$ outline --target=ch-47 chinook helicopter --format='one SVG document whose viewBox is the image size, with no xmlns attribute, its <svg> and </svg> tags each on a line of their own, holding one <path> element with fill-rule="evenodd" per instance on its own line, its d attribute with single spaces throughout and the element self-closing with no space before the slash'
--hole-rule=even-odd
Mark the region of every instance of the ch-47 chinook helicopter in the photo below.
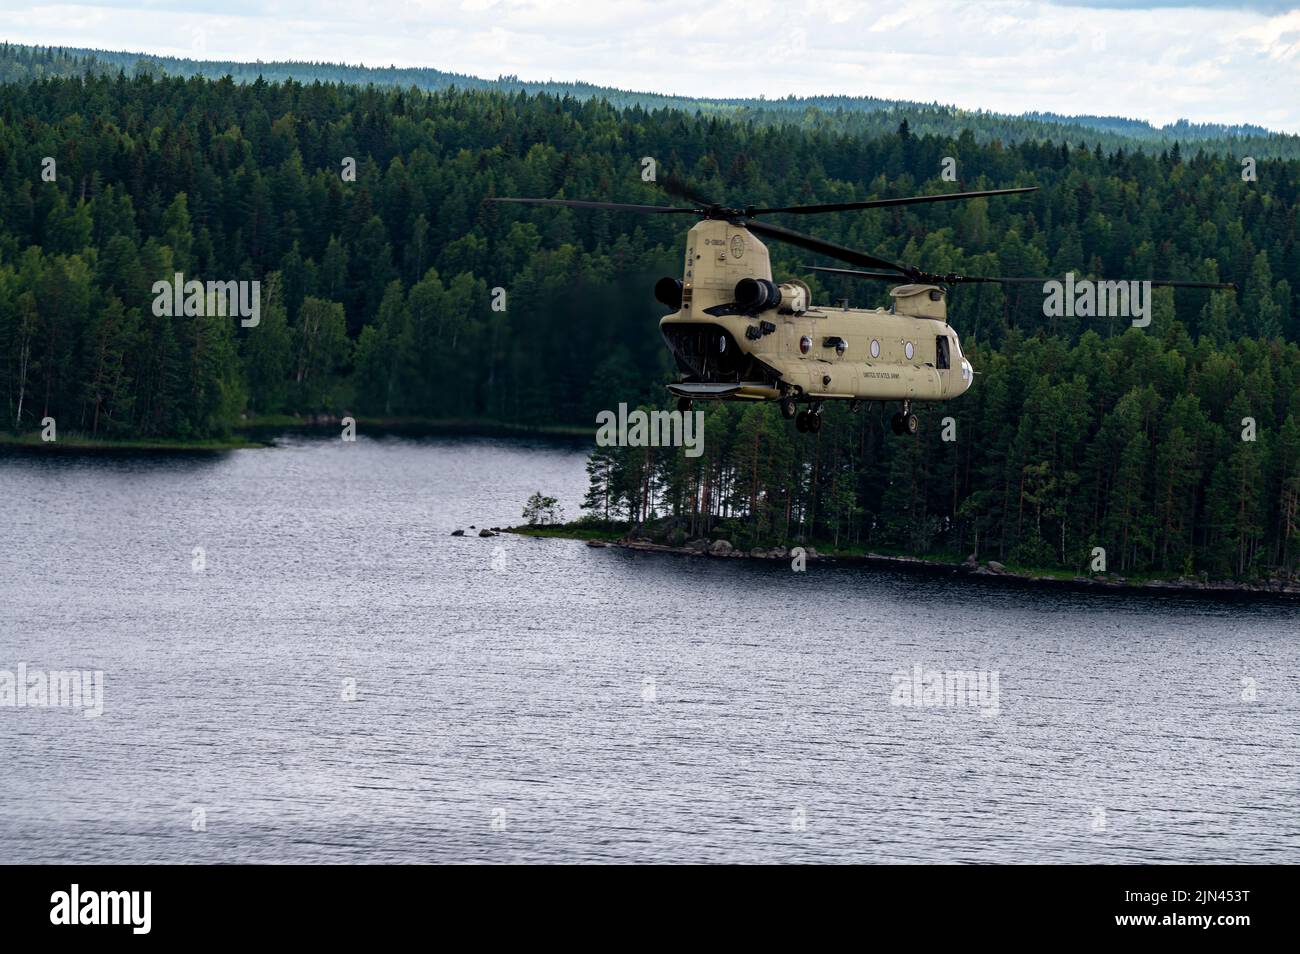
<svg viewBox="0 0 1300 954">
<path fill-rule="evenodd" d="M 784 418 L 794 419 L 799 432 L 818 432 L 824 402 L 845 399 L 855 411 L 862 401 L 900 401 L 902 410 L 890 419 L 895 434 L 915 434 L 920 426 L 911 406 L 914 401 L 947 401 L 970 389 L 975 372 L 961 350 L 959 337 L 947 321 L 946 299 L 949 286 L 961 283 L 1043 283 L 1047 278 L 1008 278 L 934 274 L 757 220 L 757 215 L 828 213 L 1036 192 L 1032 187 L 768 208 L 730 208 L 703 199 L 677 182 L 663 184 L 671 191 L 695 203 L 690 206 L 659 206 L 570 199 L 493 197 L 490 201 L 660 214 L 691 214 L 701 219 L 687 233 L 683 278 L 662 277 L 654 288 L 656 300 L 673 310 L 659 321 L 661 332 L 684 377 L 668 387 L 684 412 L 694 400 L 778 400 Z M 759 236 L 789 244 L 872 271 L 810 266 L 810 270 L 894 283 L 888 310 L 814 306 L 809 287 L 800 279 L 773 281 L 768 252 Z M 1212 283 L 1157 281 L 1151 284 L 1197 287 L 1236 287 Z"/>
</svg>

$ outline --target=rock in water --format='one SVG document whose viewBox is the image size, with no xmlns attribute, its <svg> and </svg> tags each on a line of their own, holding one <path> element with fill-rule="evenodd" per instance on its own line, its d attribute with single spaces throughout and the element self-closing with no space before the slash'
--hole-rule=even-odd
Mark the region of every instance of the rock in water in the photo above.
<svg viewBox="0 0 1300 954">
<path fill-rule="evenodd" d="M 450 534 L 453 536 L 463 537 L 465 535 L 465 531 L 461 529 L 457 529 Z"/>
<path fill-rule="evenodd" d="M 484 529 L 479 530 L 479 537 L 493 537 L 498 535 L 492 531 L 488 529 L 484 528 Z"/>
</svg>

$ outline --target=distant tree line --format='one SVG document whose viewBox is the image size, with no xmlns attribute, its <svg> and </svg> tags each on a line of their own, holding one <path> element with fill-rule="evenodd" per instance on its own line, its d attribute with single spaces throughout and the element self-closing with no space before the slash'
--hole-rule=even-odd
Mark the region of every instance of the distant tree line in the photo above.
<svg viewBox="0 0 1300 954">
<path fill-rule="evenodd" d="M 139 75 L 220 78 L 228 76 L 240 83 L 288 81 L 334 83 L 438 92 L 455 88 L 603 100 L 618 108 L 668 109 L 745 122 L 798 127 L 873 137 L 889 133 L 906 121 L 915 134 L 954 138 L 968 128 L 978 142 L 1042 140 L 1086 141 L 1112 151 L 1122 148 L 1157 152 L 1179 143 L 1228 157 L 1300 158 L 1300 137 L 1249 124 L 1193 123 L 1183 119 L 1160 128 L 1136 119 L 1033 112 L 1015 115 L 861 95 L 801 96 L 704 99 L 619 89 L 574 81 L 529 81 L 510 74 L 489 79 L 430 68 L 371 67 L 327 62 L 200 60 L 131 52 L 28 46 L 0 43 L 0 82 L 25 82 L 38 79 L 87 75 Z"/>
</svg>

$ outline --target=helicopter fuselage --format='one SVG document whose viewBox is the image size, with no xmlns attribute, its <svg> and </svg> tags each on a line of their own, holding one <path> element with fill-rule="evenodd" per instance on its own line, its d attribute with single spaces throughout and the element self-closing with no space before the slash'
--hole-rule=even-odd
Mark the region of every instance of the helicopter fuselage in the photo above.
<svg viewBox="0 0 1300 954">
<path fill-rule="evenodd" d="M 934 285 L 910 284 L 891 288 L 892 308 L 869 309 L 813 306 L 807 285 L 797 280 L 774 284 L 765 245 L 743 226 L 719 219 L 704 219 L 689 231 L 678 309 L 662 318 L 659 328 L 685 379 L 668 387 L 680 397 L 709 400 L 776 400 L 786 398 L 802 403 L 830 400 L 944 401 L 966 392 L 973 381 L 973 369 L 962 355 L 958 335 L 946 322 L 945 289 Z"/>
</svg>

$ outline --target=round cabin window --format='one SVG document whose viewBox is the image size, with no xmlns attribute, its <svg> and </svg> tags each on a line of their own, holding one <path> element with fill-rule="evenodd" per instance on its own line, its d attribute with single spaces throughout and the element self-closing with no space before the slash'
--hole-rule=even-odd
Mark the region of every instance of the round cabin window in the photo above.
<svg viewBox="0 0 1300 954">
<path fill-rule="evenodd" d="M 841 338 L 835 343 L 835 350 L 838 356 L 843 356 L 847 349 L 847 344 L 845 340 Z"/>
<path fill-rule="evenodd" d="M 870 344 L 870 353 L 873 358 L 879 358 L 880 354 L 880 344 L 878 340 L 873 339 Z"/>
<path fill-rule="evenodd" d="M 912 342 L 908 341 L 905 345 L 905 357 L 910 360 L 914 357 L 914 346 Z"/>
<path fill-rule="evenodd" d="M 806 354 L 810 351 L 812 344 L 812 339 L 808 336 L 803 336 L 800 340 L 799 346 L 802 354 Z"/>
</svg>

